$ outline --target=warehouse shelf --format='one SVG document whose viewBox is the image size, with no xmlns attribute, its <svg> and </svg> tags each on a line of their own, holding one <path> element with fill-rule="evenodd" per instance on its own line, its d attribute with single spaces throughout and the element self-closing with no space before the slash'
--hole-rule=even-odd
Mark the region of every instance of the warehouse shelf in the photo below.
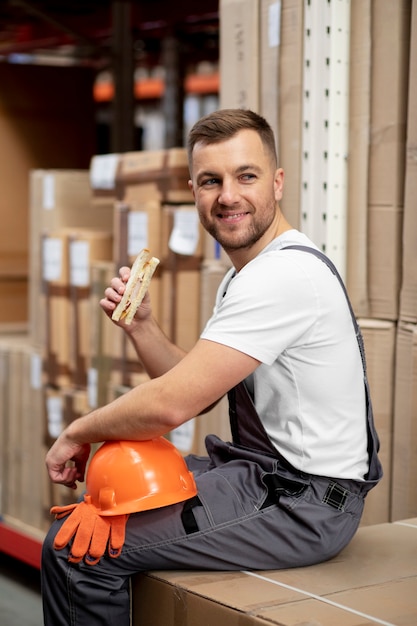
<svg viewBox="0 0 417 626">
<path fill-rule="evenodd" d="M 40 530 L 27 525 L 17 520 L 11 519 L 7 517 L 0 517 L 0 551 L 29 565 L 40 570 L 42 544 L 45 534 Z"/>
<path fill-rule="evenodd" d="M 187 76 L 184 83 L 185 90 L 187 94 L 196 94 L 200 95 L 209 94 L 214 94 L 219 92 L 219 73 L 211 74 L 195 74 Z M 134 85 L 134 95 L 136 99 L 157 99 L 161 98 L 164 92 L 164 80 L 161 78 L 148 78 L 137 80 Z M 97 81 L 93 90 L 94 98 L 96 102 L 107 102 L 112 100 L 114 96 L 114 86 L 111 80 Z"/>
</svg>

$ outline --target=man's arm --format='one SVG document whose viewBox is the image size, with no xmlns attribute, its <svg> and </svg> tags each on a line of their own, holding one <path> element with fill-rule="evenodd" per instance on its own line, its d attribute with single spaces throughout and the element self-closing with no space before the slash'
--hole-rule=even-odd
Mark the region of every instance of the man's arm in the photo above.
<svg viewBox="0 0 417 626">
<path fill-rule="evenodd" d="M 151 379 L 160 376 L 173 367 L 185 356 L 186 352 L 171 342 L 161 329 L 152 315 L 151 304 L 149 294 L 146 295 L 131 324 L 126 325 L 123 320 L 111 321 L 124 331 L 131 342 L 140 360 Z M 130 268 L 125 266 L 119 269 L 119 277 L 114 277 L 105 292 L 105 296 L 100 302 L 100 306 L 110 319 L 115 308 L 122 298 L 130 273 Z"/>
<path fill-rule="evenodd" d="M 85 467 L 85 451 L 91 443 L 109 440 L 144 440 L 163 435 L 202 412 L 206 407 L 214 403 L 230 389 L 255 370 L 259 363 L 256 359 L 227 346 L 206 340 L 199 340 L 194 348 L 173 367 L 162 375 L 136 387 L 107 405 L 93 411 L 87 415 L 72 422 L 61 434 L 48 453 L 46 461 L 51 480 L 71 487 L 75 487 L 75 480 L 82 480 Z M 75 461 L 75 468 L 69 468 L 66 463 L 71 460 Z M 199 419 L 205 419 L 203 414 Z"/>
</svg>

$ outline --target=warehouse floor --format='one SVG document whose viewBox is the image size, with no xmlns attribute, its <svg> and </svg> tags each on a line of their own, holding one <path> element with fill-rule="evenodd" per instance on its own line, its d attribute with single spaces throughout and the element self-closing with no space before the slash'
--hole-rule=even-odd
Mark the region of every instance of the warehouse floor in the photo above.
<svg viewBox="0 0 417 626">
<path fill-rule="evenodd" d="M 40 588 L 40 576 L 39 571 L 24 564 L 0 552 L 0 621 L 3 626 L 42 626 L 43 622 L 42 614 Z"/>
</svg>

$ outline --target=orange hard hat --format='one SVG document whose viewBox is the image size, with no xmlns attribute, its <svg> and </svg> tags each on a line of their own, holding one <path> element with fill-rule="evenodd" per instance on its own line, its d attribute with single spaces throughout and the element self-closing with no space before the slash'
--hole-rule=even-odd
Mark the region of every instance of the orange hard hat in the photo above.
<svg viewBox="0 0 417 626">
<path fill-rule="evenodd" d="M 86 494 L 85 499 L 97 508 L 101 516 L 125 514 L 157 508 L 183 501 L 196 495 L 197 490 L 193 475 L 188 469 L 183 457 L 174 445 L 162 436 L 151 440 L 141 441 L 109 441 L 104 443 L 92 457 L 86 475 Z"/>
</svg>

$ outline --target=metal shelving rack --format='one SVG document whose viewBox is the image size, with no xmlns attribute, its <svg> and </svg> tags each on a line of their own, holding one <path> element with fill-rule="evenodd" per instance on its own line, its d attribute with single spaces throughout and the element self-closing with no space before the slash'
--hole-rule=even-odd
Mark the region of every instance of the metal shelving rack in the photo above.
<svg viewBox="0 0 417 626">
<path fill-rule="evenodd" d="M 316 0 L 304 0 L 304 61 L 303 84 L 304 97 L 303 104 L 301 213 L 300 220 L 301 228 L 335 263 L 344 278 L 346 271 L 346 229 L 348 124 L 350 0 L 328 0 L 324 2 Z"/>
</svg>

